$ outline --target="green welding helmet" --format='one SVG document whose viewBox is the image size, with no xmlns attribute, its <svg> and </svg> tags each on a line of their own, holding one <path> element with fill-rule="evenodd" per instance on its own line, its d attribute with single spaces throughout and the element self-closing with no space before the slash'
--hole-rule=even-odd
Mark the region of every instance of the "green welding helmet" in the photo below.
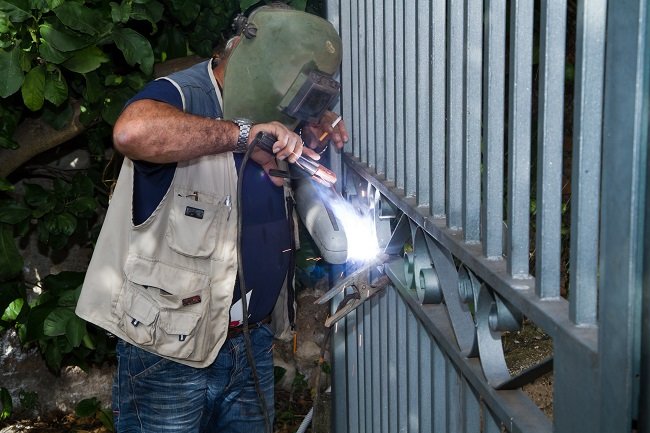
<svg viewBox="0 0 650 433">
<path fill-rule="evenodd" d="M 339 93 L 340 85 L 333 77 L 341 64 L 342 41 L 331 23 L 317 16 L 297 10 L 262 7 L 252 12 L 242 29 L 240 41 L 229 56 L 225 73 L 223 99 L 224 119 L 247 118 L 257 123 L 279 121 L 292 130 L 301 121 L 316 122 L 326 109 L 330 108 Z"/>
</svg>

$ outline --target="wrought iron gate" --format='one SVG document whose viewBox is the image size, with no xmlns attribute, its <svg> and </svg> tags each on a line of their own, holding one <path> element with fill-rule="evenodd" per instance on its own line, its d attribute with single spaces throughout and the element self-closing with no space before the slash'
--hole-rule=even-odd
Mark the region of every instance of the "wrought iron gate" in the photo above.
<svg viewBox="0 0 650 433">
<path fill-rule="evenodd" d="M 608 432 L 650 431 L 648 390 L 650 273 L 650 225 L 648 174 L 648 139 L 650 95 L 650 14 L 648 0 L 593 1 L 541 0 L 327 0 L 328 18 L 339 28 L 344 44 L 340 109 L 352 134 L 339 167 L 345 196 L 366 202 L 374 213 L 378 236 L 394 257 L 384 268 L 393 281 L 390 289 L 363 305 L 336 326 L 333 342 L 333 423 L 335 432 Z M 553 341 L 552 359 L 542 359 L 523 373 L 513 374 L 507 366 L 501 336 L 518 330 L 523 322 L 542 329 Z M 554 398 L 552 419 L 540 410 L 521 386 L 552 369 Z M 568 297 L 560 292 L 564 265 L 568 268 Z M 562 218 L 569 201 L 570 214 Z M 567 152 L 567 128 L 571 150 Z"/>
</svg>

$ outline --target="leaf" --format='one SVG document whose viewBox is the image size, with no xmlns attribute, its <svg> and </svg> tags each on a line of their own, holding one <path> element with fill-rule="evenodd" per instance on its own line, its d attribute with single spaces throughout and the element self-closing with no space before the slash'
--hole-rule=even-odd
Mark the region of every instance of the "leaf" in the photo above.
<svg viewBox="0 0 650 433">
<path fill-rule="evenodd" d="M 64 271 L 57 274 L 51 274 L 45 277 L 42 281 L 43 287 L 46 291 L 59 295 L 66 291 L 70 291 L 75 290 L 81 286 L 83 282 L 85 274 L 82 272 Z"/>
<path fill-rule="evenodd" d="M 47 4 L 51 10 L 55 9 L 65 2 L 65 0 L 45 0 Z"/>
<path fill-rule="evenodd" d="M 19 203 L 13 202 L 3 203 L 0 207 L 0 223 L 4 223 L 13 225 L 27 219 L 31 216 L 31 209 L 24 205 Z"/>
<path fill-rule="evenodd" d="M 75 413 L 78 417 L 82 418 L 94 416 L 96 412 L 101 407 L 100 403 L 96 397 L 91 398 L 82 400 L 76 405 L 75 409 Z"/>
<path fill-rule="evenodd" d="M 293 8 L 297 10 L 304 11 L 306 7 L 307 3 L 307 0 L 292 0 L 290 3 Z"/>
<path fill-rule="evenodd" d="M 110 2 L 111 10 L 111 18 L 114 23 L 127 23 L 131 14 L 131 2 L 124 2 L 121 4 L 114 2 Z"/>
<path fill-rule="evenodd" d="M 2 136 L 0 136 L 0 148 L 9 149 L 13 150 L 18 148 L 20 146 L 15 141 L 9 138 Z"/>
<path fill-rule="evenodd" d="M 10 417 L 13 411 L 13 405 L 11 396 L 6 388 L 0 386 L 0 403 L 2 410 L 0 413 L 0 420 L 4 420 Z"/>
<path fill-rule="evenodd" d="M 74 214 L 77 214 L 81 216 L 89 216 L 93 214 L 98 205 L 96 201 L 93 197 L 81 197 L 76 199 L 69 203 L 67 209 Z"/>
<path fill-rule="evenodd" d="M 254 5 L 260 2 L 260 0 L 240 0 L 240 7 L 242 11 L 245 11 Z"/>
<path fill-rule="evenodd" d="M 143 4 L 134 4 L 133 9 L 130 15 L 131 18 L 137 20 L 143 20 L 147 21 L 151 23 L 153 27 L 152 33 L 155 33 L 157 29 L 156 23 L 161 20 L 164 10 L 164 6 L 159 2 L 154 0 Z"/>
<path fill-rule="evenodd" d="M 6 281 L 16 276 L 21 273 L 23 265 L 23 259 L 16 246 L 12 231 L 11 226 L 4 224 L 0 224 L 0 281 Z"/>
<path fill-rule="evenodd" d="M 73 53 L 72 57 L 71 57 L 63 63 L 64 67 L 74 72 L 84 74 L 98 69 L 101 65 L 109 60 L 107 55 L 99 48 L 93 45 Z"/>
<path fill-rule="evenodd" d="M 32 111 L 37 111 L 42 108 L 44 101 L 45 79 L 45 69 L 41 64 L 31 69 L 26 75 L 21 91 L 25 106 Z"/>
<path fill-rule="evenodd" d="M 68 53 L 64 53 L 60 51 L 53 47 L 50 43 L 45 40 L 41 40 L 41 42 L 39 45 L 39 53 L 42 58 L 47 61 L 55 64 L 59 64 L 65 61 L 71 55 Z"/>
<path fill-rule="evenodd" d="M 4 178 L 0 178 L 0 191 L 12 191 L 15 189 L 13 185 L 8 181 Z"/>
<path fill-rule="evenodd" d="M 80 318 L 75 315 L 74 317 L 67 322 L 65 335 L 72 347 L 79 347 L 81 344 L 83 336 L 86 334 L 86 322 Z"/>
<path fill-rule="evenodd" d="M 183 57 L 187 55 L 187 43 L 184 35 L 181 31 L 174 27 L 166 27 L 161 34 L 158 44 L 158 49 L 162 50 L 163 53 L 166 53 L 168 59 Z"/>
<path fill-rule="evenodd" d="M 183 26 L 187 26 L 193 23 L 197 18 L 201 10 L 201 6 L 199 2 L 194 1 L 190 0 L 171 0 L 171 11 L 173 15 L 180 21 Z"/>
<path fill-rule="evenodd" d="M 2 316 L 2 320 L 5 321 L 12 322 L 16 320 L 22 309 L 24 305 L 25 301 L 23 298 L 18 298 L 11 302 L 4 312 Z"/>
<path fill-rule="evenodd" d="M 24 21 L 32 17 L 31 11 L 27 0 L 0 0 L 0 11 L 4 12 L 11 22 L 19 23 Z"/>
<path fill-rule="evenodd" d="M 35 184 L 31 184 L 27 183 L 24 185 L 25 191 L 24 200 L 27 205 L 33 208 L 36 208 L 44 205 L 48 202 L 48 198 L 50 193 L 44 189 L 41 185 Z"/>
<path fill-rule="evenodd" d="M 127 28 L 114 28 L 112 35 L 116 45 L 122 52 L 128 64 L 132 66 L 136 63 L 140 64 L 140 69 L 149 76 L 152 72 L 154 58 L 152 48 L 148 40 L 134 30 Z"/>
<path fill-rule="evenodd" d="M 60 369 L 63 357 L 60 349 L 56 343 L 56 341 L 52 341 L 45 345 L 44 354 L 47 366 L 53 371 L 57 373 Z"/>
<path fill-rule="evenodd" d="M 101 22 L 101 16 L 96 11 L 86 7 L 79 3 L 71 1 L 67 1 L 57 7 L 53 10 L 56 15 L 63 24 L 75 30 L 91 35 L 96 35 Z"/>
<path fill-rule="evenodd" d="M 44 98 L 56 106 L 60 105 L 67 101 L 68 95 L 68 86 L 62 74 L 54 72 L 55 73 L 47 73 L 45 81 Z"/>
<path fill-rule="evenodd" d="M 0 81 L 0 97 L 5 98 L 15 93 L 22 86 L 24 79 L 24 75 L 20 65 L 20 48 L 16 46 L 10 51 L 0 50 L 0 70 L 4 71 L 2 74 L 2 78 Z"/>
<path fill-rule="evenodd" d="M 88 46 L 94 42 L 94 38 L 71 31 L 62 29 L 63 30 L 55 29 L 51 24 L 42 24 L 39 28 L 42 37 L 54 48 L 63 52 L 67 52 L 79 50 Z"/>
<path fill-rule="evenodd" d="M 44 335 L 53 337 L 67 334 L 66 333 L 66 328 L 69 321 L 77 317 L 71 309 L 67 308 L 56 308 L 48 314 L 43 324 L 43 329 Z"/>
</svg>

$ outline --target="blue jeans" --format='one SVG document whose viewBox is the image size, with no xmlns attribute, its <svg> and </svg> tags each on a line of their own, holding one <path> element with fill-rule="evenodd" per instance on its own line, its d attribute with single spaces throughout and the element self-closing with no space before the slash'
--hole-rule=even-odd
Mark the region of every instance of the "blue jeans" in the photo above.
<svg viewBox="0 0 650 433">
<path fill-rule="evenodd" d="M 116 432 L 121 433 L 160 433 L 165 432 L 200 433 L 265 433 L 265 421 L 247 359 L 243 333 L 226 340 L 215 361 L 208 367 L 201 369 L 191 367 L 165 359 L 120 340 L 117 345 L 118 368 L 114 380 L 112 392 L 112 403 Z M 264 325 L 250 330 L 251 341 L 258 376 L 272 426 L 274 414 L 274 381 L 272 351 L 273 343 L 273 333 Z"/>
</svg>

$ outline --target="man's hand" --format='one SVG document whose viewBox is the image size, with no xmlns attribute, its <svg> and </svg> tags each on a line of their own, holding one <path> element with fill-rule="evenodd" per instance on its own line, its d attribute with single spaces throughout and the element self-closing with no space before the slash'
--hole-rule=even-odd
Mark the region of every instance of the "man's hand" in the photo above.
<svg viewBox="0 0 650 433">
<path fill-rule="evenodd" d="M 254 124 L 251 129 L 249 139 L 249 145 L 251 144 L 258 133 L 263 131 L 276 137 L 277 139 L 273 146 L 274 156 L 261 149 L 255 148 L 251 154 L 251 158 L 263 167 L 272 182 L 278 186 L 282 186 L 283 182 L 282 178 L 272 176 L 269 174 L 270 170 L 277 169 L 276 158 L 282 160 L 286 160 L 291 163 L 295 163 L 298 158 L 303 152 L 314 159 L 320 159 L 319 155 L 310 149 L 304 147 L 304 143 L 299 135 L 291 131 L 279 122 L 274 121 L 268 123 Z"/>
<path fill-rule="evenodd" d="M 342 119 L 332 126 L 339 117 L 337 113 L 326 111 L 318 123 L 309 124 L 303 127 L 302 137 L 309 148 L 321 153 L 326 147 L 329 140 L 338 149 L 343 148 L 344 144 L 350 139 L 346 128 L 345 123 Z"/>
</svg>

